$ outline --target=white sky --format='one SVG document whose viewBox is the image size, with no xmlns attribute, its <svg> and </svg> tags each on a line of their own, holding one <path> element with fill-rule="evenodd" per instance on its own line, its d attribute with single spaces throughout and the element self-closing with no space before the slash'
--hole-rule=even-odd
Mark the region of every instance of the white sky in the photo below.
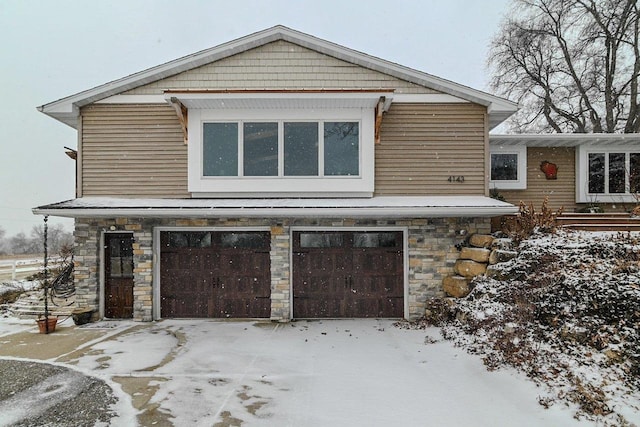
<svg viewBox="0 0 640 427">
<path fill-rule="evenodd" d="M 106 1 L 66 0 L 46 1 L 24 0 L 0 0 L 0 77 L 3 99 L 0 105 L 0 143 L 3 149 L 0 158 L 0 225 L 10 236 L 22 231 L 28 234 L 32 226 L 43 220 L 31 214 L 31 207 L 74 198 L 74 162 L 65 155 L 63 146 L 76 148 L 76 131 L 37 111 L 36 107 L 168 61 L 280 24 L 391 61 L 481 90 L 487 90 L 488 73 L 485 65 L 489 42 L 511 0 L 399 0 L 335 1 L 235 0 L 231 1 L 163 0 L 112 0 Z M 52 217 L 50 223 L 63 222 Z M 71 230 L 71 221 L 65 222 Z"/>
</svg>

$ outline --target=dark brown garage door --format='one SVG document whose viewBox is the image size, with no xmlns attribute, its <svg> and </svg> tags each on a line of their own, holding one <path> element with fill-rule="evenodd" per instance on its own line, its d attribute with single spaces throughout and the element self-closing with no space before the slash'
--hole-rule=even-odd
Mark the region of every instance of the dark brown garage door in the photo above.
<svg viewBox="0 0 640 427">
<path fill-rule="evenodd" d="M 161 317 L 166 318 L 176 317 L 189 318 L 201 317 L 210 318 L 259 318 L 270 317 L 270 237 L 268 232 L 225 232 L 203 231 L 169 231 L 161 233 L 161 273 L 160 282 L 161 304 Z"/>
<path fill-rule="evenodd" d="M 330 318 L 403 317 L 404 312 L 403 259 L 403 232 L 386 232 L 332 231 L 330 232 L 294 232 L 293 237 L 293 309 L 295 318 Z"/>
</svg>

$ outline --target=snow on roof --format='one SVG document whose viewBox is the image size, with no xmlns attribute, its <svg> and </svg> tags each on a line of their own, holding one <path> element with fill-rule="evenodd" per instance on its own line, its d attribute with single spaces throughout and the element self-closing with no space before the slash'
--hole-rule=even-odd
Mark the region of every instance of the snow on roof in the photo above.
<svg viewBox="0 0 640 427">
<path fill-rule="evenodd" d="M 33 214 L 72 217 L 99 217 L 122 216 L 147 217 L 169 216 L 186 217 L 210 217 L 233 216 L 258 217 L 295 217 L 318 216 L 331 217 L 463 217 L 496 216 L 515 213 L 518 208 L 508 203 L 482 196 L 433 196 L 429 197 L 384 197 L 362 198 L 327 198 L 305 199 L 299 198 L 261 199 L 145 199 L 98 197 L 84 197 L 33 208 Z"/>
<path fill-rule="evenodd" d="M 596 134 L 495 134 L 489 135 L 490 144 L 494 146 L 504 145 L 509 146 L 553 147 L 572 147 L 584 145 L 597 145 L 601 144 L 631 146 L 636 146 L 640 145 L 640 134 L 606 134 L 598 133 Z"/>
<path fill-rule="evenodd" d="M 278 40 L 284 40 L 350 63 L 380 72 L 488 107 L 491 128 L 495 127 L 517 110 L 517 103 L 438 77 L 350 49 L 345 47 L 289 28 L 282 25 L 278 25 L 264 30 L 151 68 L 38 107 L 38 110 L 76 129 L 79 108 L 114 95 L 205 65 Z"/>
</svg>

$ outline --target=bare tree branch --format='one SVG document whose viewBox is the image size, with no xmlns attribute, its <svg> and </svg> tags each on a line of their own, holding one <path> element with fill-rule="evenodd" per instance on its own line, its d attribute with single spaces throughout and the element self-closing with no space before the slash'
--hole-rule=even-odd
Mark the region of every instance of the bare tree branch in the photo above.
<svg viewBox="0 0 640 427">
<path fill-rule="evenodd" d="M 640 77 L 639 20 L 637 0 L 513 0 L 512 7 L 493 40 L 488 62 L 493 74 L 491 84 L 496 93 L 519 100 L 523 110 L 511 120 L 511 130 L 558 132 L 638 132 L 640 128 L 640 109 L 638 95 L 638 85 Z"/>
</svg>

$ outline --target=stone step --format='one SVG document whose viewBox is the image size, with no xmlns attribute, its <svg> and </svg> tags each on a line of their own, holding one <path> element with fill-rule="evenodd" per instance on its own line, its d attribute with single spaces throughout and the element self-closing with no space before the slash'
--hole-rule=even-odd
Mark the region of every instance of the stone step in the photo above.
<svg viewBox="0 0 640 427">
<path fill-rule="evenodd" d="M 44 299 L 42 291 L 31 291 L 23 293 L 18 300 L 9 306 L 9 309 L 13 315 L 19 318 L 36 318 L 40 315 L 44 315 Z M 48 308 L 51 315 L 58 316 L 68 316 L 75 307 L 75 299 L 74 296 L 64 299 L 56 299 L 48 304 Z"/>
</svg>

